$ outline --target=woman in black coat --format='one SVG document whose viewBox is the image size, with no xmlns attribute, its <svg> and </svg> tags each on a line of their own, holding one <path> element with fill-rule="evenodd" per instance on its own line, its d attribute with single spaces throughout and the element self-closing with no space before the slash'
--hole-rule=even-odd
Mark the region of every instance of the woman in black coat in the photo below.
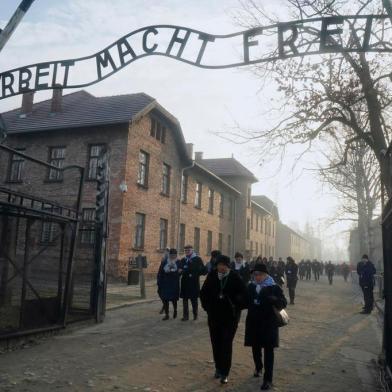
<svg viewBox="0 0 392 392">
<path fill-rule="evenodd" d="M 180 290 L 180 262 L 177 257 L 177 249 L 170 249 L 168 257 L 162 261 L 159 269 L 157 279 L 158 287 L 158 291 L 161 299 L 163 303 L 163 307 L 165 314 L 164 320 L 169 320 L 169 302 L 172 302 L 174 311 L 173 316 L 174 320 L 177 316 L 177 303 L 179 298 Z"/>
<path fill-rule="evenodd" d="M 286 299 L 282 290 L 268 274 L 267 267 L 263 264 L 258 264 L 253 271 L 253 280 L 248 286 L 248 312 L 246 320 L 245 339 L 245 346 L 251 346 L 255 365 L 255 371 L 254 376 L 259 377 L 263 369 L 262 352 L 264 348 L 264 364 L 265 370 L 263 383 L 261 387 L 262 390 L 269 390 L 272 386 L 274 358 L 274 348 L 279 347 L 279 332 L 276 321 L 276 316 L 273 307 L 280 310 L 286 307 L 287 303 Z"/>
<path fill-rule="evenodd" d="M 215 378 L 220 378 L 222 384 L 227 384 L 231 365 L 233 340 L 238 326 L 241 310 L 246 307 L 247 302 L 246 287 L 237 273 L 230 270 L 230 258 L 223 255 L 219 255 L 216 262 L 217 270 L 211 271 L 208 275 L 201 290 L 200 296 L 203 309 L 208 313 L 208 323 L 212 348 L 216 371 L 215 372 Z"/>
</svg>

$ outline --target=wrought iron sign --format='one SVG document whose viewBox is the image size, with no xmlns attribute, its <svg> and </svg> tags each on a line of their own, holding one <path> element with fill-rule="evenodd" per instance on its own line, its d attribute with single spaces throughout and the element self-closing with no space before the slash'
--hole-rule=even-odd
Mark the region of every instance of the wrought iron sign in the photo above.
<svg viewBox="0 0 392 392">
<path fill-rule="evenodd" d="M 387 15 L 359 15 L 355 16 L 342 16 L 308 19 L 261 27 L 226 35 L 212 35 L 194 29 L 172 25 L 157 25 L 141 28 L 130 33 L 99 52 L 82 58 L 45 62 L 17 68 L 0 73 L 0 99 L 31 91 L 61 88 L 80 88 L 94 84 L 112 75 L 131 63 L 144 57 L 155 55 L 166 56 L 201 68 L 218 69 L 236 67 L 294 57 L 331 52 L 392 52 L 392 37 L 386 37 L 382 28 L 384 34 L 378 33 L 384 23 L 391 23 Z M 352 39 L 354 32 L 356 39 Z"/>
</svg>

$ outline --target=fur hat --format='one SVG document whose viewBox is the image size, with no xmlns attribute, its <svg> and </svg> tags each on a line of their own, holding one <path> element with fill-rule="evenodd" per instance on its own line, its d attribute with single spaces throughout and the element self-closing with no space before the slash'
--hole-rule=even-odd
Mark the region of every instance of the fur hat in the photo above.
<svg viewBox="0 0 392 392">
<path fill-rule="evenodd" d="M 220 253 L 216 259 L 216 265 L 221 264 L 223 264 L 230 267 L 231 260 L 230 259 L 228 256 L 222 255 Z"/>
<path fill-rule="evenodd" d="M 253 269 L 252 272 L 261 272 L 268 273 L 267 266 L 264 264 L 258 263 L 260 264 L 256 264 Z"/>
</svg>

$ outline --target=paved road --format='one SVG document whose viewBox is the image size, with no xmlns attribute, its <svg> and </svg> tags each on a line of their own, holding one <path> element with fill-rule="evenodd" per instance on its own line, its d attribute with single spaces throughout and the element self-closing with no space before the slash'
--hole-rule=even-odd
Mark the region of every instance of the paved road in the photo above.
<svg viewBox="0 0 392 392">
<path fill-rule="evenodd" d="M 212 378 L 213 370 L 205 315 L 201 315 L 200 321 L 183 323 L 178 320 L 161 321 L 158 303 L 150 303 L 109 311 L 104 324 L 86 326 L 39 342 L 21 350 L 0 355 L 0 391 L 52 392 L 57 391 L 151 391 L 205 392 L 219 390 L 242 392 L 259 390 L 260 381 L 252 377 L 253 367 L 250 350 L 243 346 L 244 326 L 242 321 L 236 337 L 232 372 L 229 385 L 222 387 Z M 281 346 L 276 353 L 275 391 L 286 392 L 366 392 L 382 391 L 377 382 L 377 370 L 375 364 L 380 348 L 381 333 L 375 317 L 357 314 L 361 308 L 358 295 L 350 283 L 345 283 L 338 277 L 333 286 L 329 286 L 324 278 L 319 282 L 299 282 L 297 304 L 288 308 L 291 318 L 290 325 L 281 329 Z"/>
</svg>

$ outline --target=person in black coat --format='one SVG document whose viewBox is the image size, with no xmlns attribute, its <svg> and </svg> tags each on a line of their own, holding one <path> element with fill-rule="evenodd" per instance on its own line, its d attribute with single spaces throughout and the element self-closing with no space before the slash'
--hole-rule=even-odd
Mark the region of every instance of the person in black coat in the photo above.
<svg viewBox="0 0 392 392">
<path fill-rule="evenodd" d="M 179 298 L 180 290 L 180 262 L 177 257 L 177 249 L 170 249 L 169 252 L 168 258 L 162 261 L 159 269 L 157 278 L 158 290 L 163 303 L 164 311 L 165 315 L 163 320 L 169 320 L 169 302 L 172 302 L 173 306 L 173 318 L 175 319 L 177 316 L 177 303 Z"/>
<path fill-rule="evenodd" d="M 359 284 L 363 292 L 364 300 L 364 304 L 365 304 L 362 314 L 369 314 L 372 312 L 374 305 L 374 296 L 373 292 L 374 286 L 374 276 L 376 273 L 376 269 L 373 263 L 371 262 L 366 254 L 364 254 L 361 261 L 357 265 L 357 272 L 359 276 Z"/>
<path fill-rule="evenodd" d="M 298 279 L 298 265 L 296 264 L 294 259 L 290 256 L 288 257 L 287 258 L 287 262 L 285 270 L 286 275 L 287 287 L 289 292 L 290 304 L 294 306 L 295 295 L 295 291 Z"/>
<path fill-rule="evenodd" d="M 333 283 L 333 278 L 335 270 L 335 265 L 330 262 L 332 261 L 330 261 L 326 264 L 325 269 L 325 270 L 328 276 L 328 280 L 330 285 L 334 284 Z"/>
<path fill-rule="evenodd" d="M 180 263 L 181 283 L 180 297 L 183 299 L 183 316 L 182 321 L 189 321 L 189 300 L 191 301 L 194 321 L 198 319 L 198 300 L 200 293 L 200 276 L 207 274 L 207 270 L 203 263 L 202 259 L 195 253 L 192 245 L 187 245 L 185 248 L 185 256 Z"/>
<path fill-rule="evenodd" d="M 239 275 L 244 283 L 244 284 L 248 284 L 250 280 L 250 268 L 248 264 L 244 260 L 243 256 L 240 252 L 236 252 L 235 255 L 235 260 L 231 263 L 230 268 Z"/>
<path fill-rule="evenodd" d="M 263 383 L 261 387 L 262 390 L 268 390 L 272 388 L 274 357 L 274 348 L 279 347 L 279 332 L 276 321 L 276 316 L 273 307 L 280 310 L 287 306 L 287 302 L 282 290 L 268 274 L 267 269 L 265 265 L 256 265 L 253 274 L 253 280 L 248 286 L 248 312 L 246 320 L 245 339 L 245 346 L 252 347 L 253 358 L 255 366 L 254 376 L 259 378 L 263 369 L 262 350 L 264 350 L 264 365 L 265 369 Z"/>
<path fill-rule="evenodd" d="M 241 310 L 246 307 L 247 302 L 246 287 L 238 274 L 230 270 L 230 258 L 224 255 L 220 255 L 217 259 L 217 270 L 209 273 L 203 285 L 200 295 L 202 307 L 208 313 L 208 323 L 212 348 L 216 371 L 215 372 L 215 378 L 220 378 L 222 384 L 228 383 L 228 376 L 231 368 L 233 340 L 238 326 Z"/>
</svg>

